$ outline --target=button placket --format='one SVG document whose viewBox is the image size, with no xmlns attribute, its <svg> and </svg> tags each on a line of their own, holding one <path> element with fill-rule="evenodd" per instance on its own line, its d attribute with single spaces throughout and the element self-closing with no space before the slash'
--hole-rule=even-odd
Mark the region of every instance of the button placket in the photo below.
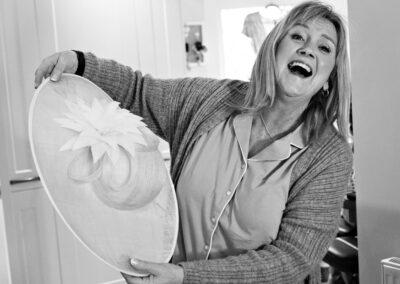
<svg viewBox="0 0 400 284">
<path fill-rule="evenodd" d="M 226 208 L 226 207 L 232 199 L 233 198 L 233 194 L 237 189 L 245 174 L 246 170 L 244 170 L 241 174 L 236 185 L 231 192 L 229 189 L 226 193 L 227 198 L 223 207 L 219 213 L 218 217 L 216 217 L 213 214 L 210 220 L 214 224 L 213 229 L 210 235 L 209 242 L 209 244 L 204 245 L 204 250 L 207 251 L 205 259 L 208 259 L 209 256 L 211 251 L 212 241 L 215 231 L 218 225 L 217 223 L 222 214 Z M 246 165 L 245 161 L 241 168 L 246 168 L 247 164 Z"/>
</svg>

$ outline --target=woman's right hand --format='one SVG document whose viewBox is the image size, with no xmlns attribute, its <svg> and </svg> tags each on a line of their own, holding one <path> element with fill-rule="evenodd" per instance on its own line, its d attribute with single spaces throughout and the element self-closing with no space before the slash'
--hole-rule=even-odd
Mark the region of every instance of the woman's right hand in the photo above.
<svg viewBox="0 0 400 284">
<path fill-rule="evenodd" d="M 54 54 L 43 59 L 38 67 L 35 72 L 35 78 L 34 82 L 35 90 L 39 86 L 43 79 L 45 79 L 50 76 L 50 80 L 54 81 L 58 81 L 60 78 L 62 73 L 75 73 L 78 67 L 78 60 L 76 52 L 72 51 L 63 51 Z"/>
</svg>

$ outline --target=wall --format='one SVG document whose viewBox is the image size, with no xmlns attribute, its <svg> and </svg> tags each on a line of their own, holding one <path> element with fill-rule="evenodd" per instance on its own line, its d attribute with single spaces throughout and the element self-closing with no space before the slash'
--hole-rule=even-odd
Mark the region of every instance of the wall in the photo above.
<svg viewBox="0 0 400 284">
<path fill-rule="evenodd" d="M 179 1 L 155 0 L 136 0 L 132 1 L 118 0 L 53 0 L 54 12 L 54 20 L 56 28 L 57 50 L 75 49 L 93 52 L 102 58 L 110 58 L 157 77 L 178 77 L 184 75 L 184 48 L 179 9 Z M 156 41 L 159 44 L 148 44 Z"/>
<path fill-rule="evenodd" d="M 204 0 L 181 0 L 182 19 L 184 23 L 189 22 L 199 22 L 204 20 Z"/>
<path fill-rule="evenodd" d="M 381 259 L 393 256 L 400 257 L 400 190 L 399 186 L 400 160 L 400 138 L 399 111 L 400 99 L 399 88 L 400 40 L 398 36 L 400 23 L 398 12 L 400 8 L 400 2 L 393 0 L 382 2 L 369 0 L 350 0 L 349 4 L 350 34 L 350 43 L 352 59 L 352 80 L 354 115 L 355 143 L 355 165 L 357 196 L 360 270 L 361 274 L 360 284 L 373 284 L 380 283 L 380 277 L 379 264 Z"/>
<path fill-rule="evenodd" d="M 56 42 L 58 50 L 75 49 L 94 52 L 102 57 L 113 58 L 132 66 L 139 66 L 139 57 L 137 45 L 137 37 L 135 35 L 137 29 L 135 19 L 132 15 L 135 8 L 135 2 L 131 1 L 115 0 L 111 6 L 108 0 L 87 0 L 85 1 L 73 0 L 66 1 L 62 0 L 53 0 L 54 10 L 54 19 L 56 27 Z"/>
</svg>

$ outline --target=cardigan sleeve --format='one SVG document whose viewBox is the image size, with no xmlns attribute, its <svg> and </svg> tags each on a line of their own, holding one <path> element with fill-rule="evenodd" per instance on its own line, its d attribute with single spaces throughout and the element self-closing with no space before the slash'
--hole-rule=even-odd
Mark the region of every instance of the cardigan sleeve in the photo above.
<svg viewBox="0 0 400 284">
<path fill-rule="evenodd" d="M 120 106 L 129 110 L 137 115 L 141 116 L 149 128 L 161 138 L 166 139 L 167 125 L 167 115 L 169 108 L 167 104 L 169 91 L 173 82 L 169 81 L 155 80 L 149 76 L 145 76 L 139 71 L 133 71 L 131 67 L 120 64 L 113 60 L 102 59 L 97 57 L 91 53 L 84 53 L 85 61 L 85 68 L 83 76 L 97 85 L 102 89 L 114 100 L 120 102 Z"/>
<path fill-rule="evenodd" d="M 152 131 L 162 138 L 170 142 L 174 131 L 178 124 L 178 120 L 184 115 L 188 117 L 198 109 L 206 99 L 207 94 L 212 94 L 212 85 L 219 86 L 219 80 L 212 79 L 198 78 L 166 79 L 156 79 L 148 75 L 144 75 L 139 71 L 134 71 L 131 67 L 123 65 L 113 60 L 103 59 L 97 57 L 91 53 L 84 53 L 85 63 L 85 68 L 83 76 L 102 88 L 112 99 L 120 102 L 120 106 L 127 109 L 136 114 L 143 117 L 144 121 Z"/>
<path fill-rule="evenodd" d="M 338 223 L 338 219 L 344 196 L 347 189 L 351 170 L 352 160 L 351 154 L 343 147 L 342 151 L 329 150 L 329 158 L 325 156 L 325 161 L 315 160 L 303 176 L 293 185 L 294 195 L 289 198 L 281 223 L 277 238 L 272 242 L 256 250 L 251 250 L 244 254 L 237 256 L 232 256 L 222 259 L 205 260 L 179 263 L 184 269 L 184 283 L 277 283 L 284 284 L 303 283 L 306 277 L 310 275 L 323 258 L 336 234 Z"/>
</svg>

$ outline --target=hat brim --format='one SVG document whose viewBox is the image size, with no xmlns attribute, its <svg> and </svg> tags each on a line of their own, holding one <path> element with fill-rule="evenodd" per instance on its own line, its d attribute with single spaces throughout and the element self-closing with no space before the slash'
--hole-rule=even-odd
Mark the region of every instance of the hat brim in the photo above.
<svg viewBox="0 0 400 284">
<path fill-rule="evenodd" d="M 102 202 L 94 192 L 96 182 L 77 182 L 68 177 L 68 166 L 74 158 L 70 151 L 60 151 L 61 146 L 73 135 L 72 131 L 61 127 L 54 119 L 58 117 L 67 111 L 65 102 L 79 98 L 90 104 L 93 98 L 111 100 L 109 96 L 97 86 L 85 78 L 68 74 L 63 74 L 59 82 L 52 82 L 47 78 L 36 91 L 32 100 L 29 115 L 29 138 L 35 164 L 45 190 L 55 210 L 75 236 L 87 249 L 104 262 L 118 271 L 131 275 L 140 276 L 130 265 L 130 259 L 135 258 L 153 262 L 168 262 L 172 256 L 176 243 L 178 228 L 178 210 L 174 187 L 167 169 L 163 166 L 159 171 L 166 171 L 166 179 L 160 193 L 148 204 L 140 208 L 129 210 L 120 210 L 109 206 Z"/>
</svg>

